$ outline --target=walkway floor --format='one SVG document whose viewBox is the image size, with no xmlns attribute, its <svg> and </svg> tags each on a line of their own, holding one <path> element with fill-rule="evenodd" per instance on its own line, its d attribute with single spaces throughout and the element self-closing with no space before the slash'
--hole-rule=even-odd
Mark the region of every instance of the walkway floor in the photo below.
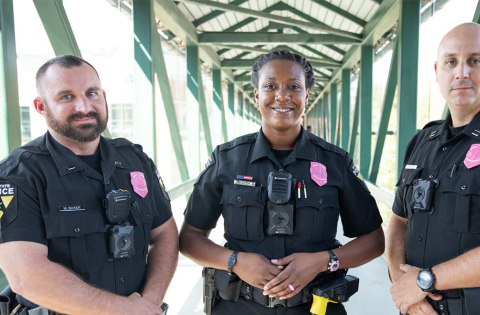
<svg viewBox="0 0 480 315">
<path fill-rule="evenodd" d="M 380 257 L 365 265 L 357 268 L 350 269 L 349 273 L 360 278 L 360 286 L 359 290 L 345 305 L 349 315 L 399 315 L 390 296 L 390 282 L 388 278 L 387 265 L 384 257 Z M 166 296 L 165 300 L 170 306 L 169 315 L 184 315 L 203 314 L 202 292 L 203 288 L 203 284 L 201 274 L 201 267 L 197 265 L 190 260 L 180 255 L 178 267 L 174 278 Z M 212 231 L 211 238 L 220 244 L 223 244 L 223 221 L 219 220 L 216 229 Z M 175 219 L 179 226 L 183 221 L 183 214 L 176 212 Z M 349 240 L 339 234 L 338 239 L 344 244 Z M 341 224 L 338 229 L 341 233 L 342 229 Z"/>
</svg>

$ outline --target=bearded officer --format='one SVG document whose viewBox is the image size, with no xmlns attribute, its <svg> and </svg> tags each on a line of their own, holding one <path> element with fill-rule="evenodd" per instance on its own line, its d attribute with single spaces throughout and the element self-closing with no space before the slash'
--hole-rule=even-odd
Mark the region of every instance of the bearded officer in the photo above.
<svg viewBox="0 0 480 315">
<path fill-rule="evenodd" d="M 173 276 L 178 258 L 176 225 L 172 216 L 170 201 L 153 162 L 139 147 L 124 139 L 108 139 L 100 136 L 107 126 L 108 110 L 105 95 L 97 72 L 88 62 L 73 56 L 59 56 L 48 61 L 39 70 L 36 77 L 39 96 L 33 101 L 36 111 L 45 117 L 49 129 L 44 135 L 17 149 L 0 163 L 0 184 L 2 195 L 0 237 L 0 264 L 13 291 L 17 293 L 17 301 L 32 311 L 44 308 L 51 314 L 162 314 L 161 305 L 167 288 Z"/>
</svg>

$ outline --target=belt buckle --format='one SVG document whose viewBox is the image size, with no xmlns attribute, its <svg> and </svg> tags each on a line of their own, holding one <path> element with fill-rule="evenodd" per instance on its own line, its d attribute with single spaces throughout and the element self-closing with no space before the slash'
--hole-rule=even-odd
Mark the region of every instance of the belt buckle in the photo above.
<svg viewBox="0 0 480 315">
<path fill-rule="evenodd" d="M 272 308 L 273 308 L 278 305 L 283 305 L 281 306 L 287 307 L 287 304 L 285 298 L 284 300 L 280 300 L 279 297 L 272 297 L 274 298 L 269 298 L 269 299 L 267 307 Z"/>
</svg>

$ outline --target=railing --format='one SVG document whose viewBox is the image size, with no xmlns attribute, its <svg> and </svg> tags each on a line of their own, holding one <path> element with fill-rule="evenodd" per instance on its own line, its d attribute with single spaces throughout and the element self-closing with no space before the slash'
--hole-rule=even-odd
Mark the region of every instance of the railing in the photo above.
<svg viewBox="0 0 480 315">
<path fill-rule="evenodd" d="M 371 193 L 378 203 L 379 202 L 380 202 L 391 208 L 394 202 L 394 195 L 391 193 L 368 181 L 365 181 Z"/>
<path fill-rule="evenodd" d="M 167 191 L 171 200 L 173 200 L 180 197 L 193 191 L 193 186 L 196 180 L 196 178 L 195 178 L 184 182 L 177 186 Z"/>
</svg>

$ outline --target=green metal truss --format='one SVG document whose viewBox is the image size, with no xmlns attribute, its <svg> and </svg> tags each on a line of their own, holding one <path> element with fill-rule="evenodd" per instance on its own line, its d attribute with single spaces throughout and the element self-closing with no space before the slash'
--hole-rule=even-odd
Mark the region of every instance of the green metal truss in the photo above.
<svg viewBox="0 0 480 315">
<path fill-rule="evenodd" d="M 0 1 L 0 49 L 0 67 L 1 71 L 0 78 L 0 119 L 1 123 L 0 150 L 0 160 L 21 145 L 21 126 L 19 104 L 18 79 L 17 72 L 17 60 L 15 36 L 13 4 L 13 0 Z"/>
</svg>

